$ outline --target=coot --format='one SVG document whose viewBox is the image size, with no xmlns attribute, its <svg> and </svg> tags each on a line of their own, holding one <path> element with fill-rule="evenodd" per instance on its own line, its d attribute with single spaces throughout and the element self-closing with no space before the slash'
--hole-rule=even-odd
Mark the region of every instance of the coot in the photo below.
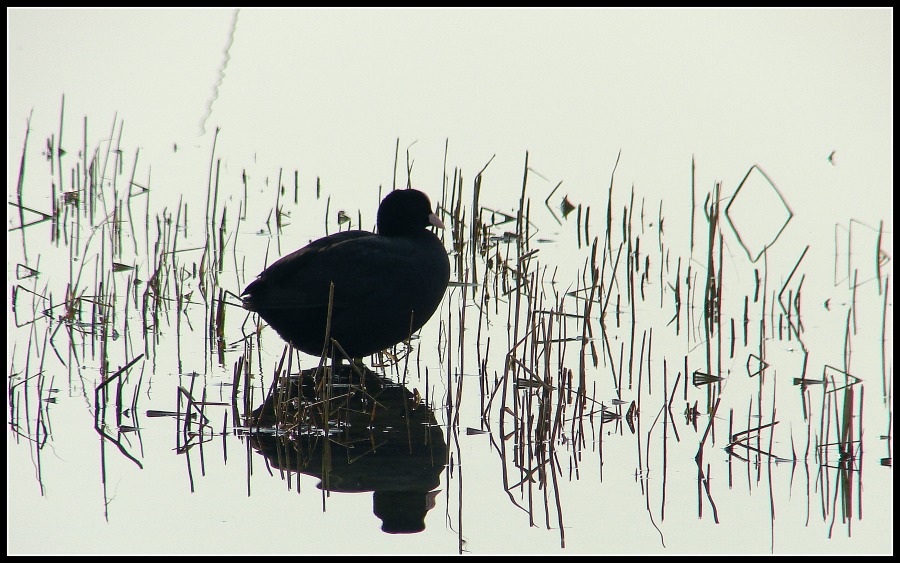
<svg viewBox="0 0 900 563">
<path fill-rule="evenodd" d="M 448 285 L 450 269 L 448 256 L 439 238 L 427 228 L 430 224 L 443 229 L 443 224 L 433 212 L 428 197 L 419 190 L 394 190 L 383 199 L 377 213 L 377 233 L 355 230 L 340 232 L 317 240 L 275 262 L 261 273 L 242 293 L 244 308 L 257 313 L 288 343 L 307 354 L 320 355 L 324 349 L 330 285 L 335 284 L 330 334 L 352 358 L 358 358 L 378 352 L 405 340 L 423 326 L 436 310 Z"/>
</svg>

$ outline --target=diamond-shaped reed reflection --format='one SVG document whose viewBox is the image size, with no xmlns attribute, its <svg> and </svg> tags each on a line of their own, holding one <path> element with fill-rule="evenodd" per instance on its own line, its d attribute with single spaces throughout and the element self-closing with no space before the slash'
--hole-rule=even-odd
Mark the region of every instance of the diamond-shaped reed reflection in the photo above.
<svg viewBox="0 0 900 563">
<path fill-rule="evenodd" d="M 761 168 L 754 164 L 739 185 L 726 209 L 726 216 L 740 243 L 747 253 L 752 263 L 756 262 L 765 250 L 773 244 L 792 218 L 793 214 L 777 187 Z"/>
</svg>

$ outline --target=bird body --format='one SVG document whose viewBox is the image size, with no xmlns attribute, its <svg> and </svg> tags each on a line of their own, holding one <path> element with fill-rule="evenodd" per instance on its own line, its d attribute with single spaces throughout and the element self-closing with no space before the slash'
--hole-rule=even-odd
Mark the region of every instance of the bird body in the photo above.
<svg viewBox="0 0 900 563">
<path fill-rule="evenodd" d="M 273 263 L 248 285 L 242 294 L 244 307 L 259 314 L 282 338 L 301 351 L 318 356 L 324 351 L 330 289 L 334 286 L 329 333 L 351 357 L 362 357 L 388 348 L 407 339 L 428 321 L 439 305 L 449 281 L 450 268 L 447 253 L 438 237 L 426 228 L 430 225 L 443 226 L 432 210 L 427 195 L 415 190 L 397 190 L 388 195 L 380 205 L 378 213 L 378 233 L 357 230 L 345 231 L 321 238 Z"/>
</svg>

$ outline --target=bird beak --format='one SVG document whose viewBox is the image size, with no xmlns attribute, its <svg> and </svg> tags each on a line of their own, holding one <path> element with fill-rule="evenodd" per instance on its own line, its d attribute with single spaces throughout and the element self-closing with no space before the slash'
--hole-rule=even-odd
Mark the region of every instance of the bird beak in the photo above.
<svg viewBox="0 0 900 563">
<path fill-rule="evenodd" d="M 428 218 L 430 224 L 441 229 L 445 229 L 444 225 L 437 215 L 433 213 L 431 213 Z"/>
</svg>

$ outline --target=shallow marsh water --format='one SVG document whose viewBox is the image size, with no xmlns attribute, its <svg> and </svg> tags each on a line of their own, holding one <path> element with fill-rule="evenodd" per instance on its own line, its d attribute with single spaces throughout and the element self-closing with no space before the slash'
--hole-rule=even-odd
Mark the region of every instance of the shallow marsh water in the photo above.
<svg viewBox="0 0 900 563">
<path fill-rule="evenodd" d="M 736 158 L 698 142 L 686 152 L 673 142 L 658 159 L 628 131 L 599 147 L 589 140 L 562 158 L 546 130 L 526 129 L 520 142 L 484 144 L 449 126 L 432 136 L 384 134 L 331 145 L 332 133 L 301 135 L 290 156 L 239 142 L 241 129 L 227 88 L 247 69 L 238 49 L 215 114 L 227 125 L 185 142 L 175 132 L 163 142 L 130 131 L 131 113 L 91 115 L 78 90 L 60 89 L 9 120 L 8 180 L 8 552 L 27 553 L 883 553 L 892 551 L 892 185 L 867 167 L 871 154 L 852 136 L 836 136 L 836 147 L 794 137 L 777 156 L 744 139 L 735 143 Z M 366 363 L 405 388 L 438 428 L 446 448 L 434 447 L 440 483 L 428 485 L 423 532 L 386 534 L 374 494 L 320 490 L 321 472 L 296 473 L 265 457 L 243 418 L 265 400 L 285 350 L 276 334 L 240 309 L 234 296 L 267 264 L 314 238 L 342 228 L 373 227 L 376 205 L 386 191 L 410 183 L 440 202 L 454 282 L 434 318 L 406 348 Z M 241 11 L 236 30 L 257 29 L 259 13 Z M 318 358 L 294 356 L 290 372 L 317 366 Z M 325 26 L 337 13 L 305 13 Z M 218 15 L 223 37 L 235 19 Z M 568 21 L 577 41 L 582 25 Z"/>
</svg>

